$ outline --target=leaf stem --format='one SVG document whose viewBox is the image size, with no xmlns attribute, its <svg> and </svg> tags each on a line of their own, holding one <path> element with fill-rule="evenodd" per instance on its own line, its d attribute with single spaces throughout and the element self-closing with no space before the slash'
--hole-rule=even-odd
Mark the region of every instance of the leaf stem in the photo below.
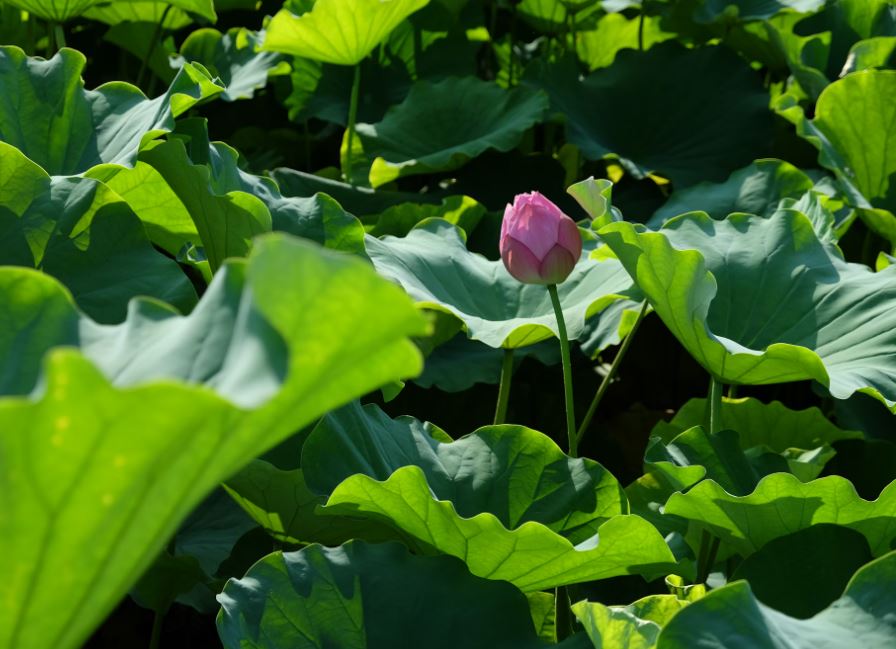
<svg viewBox="0 0 896 649">
<path fill-rule="evenodd" d="M 355 134 L 355 126 L 359 99 L 359 95 L 361 72 L 361 64 L 360 62 L 355 65 L 353 82 L 351 93 L 347 128 L 348 134 L 346 158 L 346 168 L 344 172 L 346 179 L 350 185 L 354 185 L 353 176 L 353 146 Z"/>
<path fill-rule="evenodd" d="M 498 397 L 494 419 L 494 425 L 499 425 L 505 423 L 513 370 L 514 351 L 511 347 L 504 350 Z"/>
<path fill-rule="evenodd" d="M 709 391 L 709 420 L 708 422 L 710 434 L 716 434 L 721 428 L 721 418 L 722 396 L 723 387 L 721 382 L 714 376 L 712 376 Z"/>
<path fill-rule="evenodd" d="M 517 3 L 511 3 L 511 18 L 509 34 L 510 38 L 508 70 L 508 87 L 511 88 L 514 86 L 514 74 L 515 52 L 517 13 Z"/>
<path fill-rule="evenodd" d="M 696 583 L 701 584 L 705 583 L 712 568 L 715 563 L 720 544 L 720 539 L 710 534 L 707 530 L 703 530 L 698 555 L 698 569 Z"/>
<path fill-rule="evenodd" d="M 644 28 L 645 14 L 645 10 L 643 4 L 642 5 L 639 14 L 638 30 L 637 34 L 638 50 L 643 52 L 644 48 L 643 35 Z"/>
<path fill-rule="evenodd" d="M 573 634 L 573 624 L 570 599 L 567 586 L 558 586 L 555 590 L 555 625 L 557 642 L 559 643 Z"/>
<path fill-rule="evenodd" d="M 568 452 L 570 456 L 577 457 L 577 441 L 575 423 L 572 377 L 569 342 L 561 304 L 556 285 L 551 284 L 547 287 L 550 295 L 557 322 L 560 341 L 564 383 L 564 389 L 568 446 Z"/>
<path fill-rule="evenodd" d="M 171 8 L 171 5 L 166 5 L 157 24 L 153 33 L 147 53 L 143 59 L 136 80 L 136 86 L 141 87 L 150 60 L 154 53 L 157 45 L 161 38 L 164 27 L 164 23 Z"/>
<path fill-rule="evenodd" d="M 159 611 L 155 611 L 150 641 L 149 645 L 149 649 L 159 649 L 161 645 L 161 635 L 165 614 Z"/>
<path fill-rule="evenodd" d="M 601 382 L 589 407 L 582 422 L 579 427 L 576 436 L 577 446 L 581 441 L 590 424 L 593 417 L 606 392 L 616 375 L 622 360 L 625 356 L 640 325 L 646 314 L 649 302 L 645 301 L 633 326 L 623 341 L 621 346 L 614 359 L 608 372 Z"/>
<path fill-rule="evenodd" d="M 58 52 L 61 48 L 66 47 L 66 41 L 63 26 L 59 23 L 53 23 L 53 29 L 54 37 L 56 45 L 56 49 Z"/>
</svg>

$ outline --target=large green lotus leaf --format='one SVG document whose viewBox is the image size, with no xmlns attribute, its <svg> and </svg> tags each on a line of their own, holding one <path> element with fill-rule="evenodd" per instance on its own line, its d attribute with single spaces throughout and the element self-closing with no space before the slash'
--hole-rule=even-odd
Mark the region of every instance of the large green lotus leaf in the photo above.
<svg viewBox="0 0 896 649">
<path fill-rule="evenodd" d="M 223 608 L 218 617 L 218 631 L 225 649 L 315 649 L 323 646 L 344 649 L 393 649 L 400 647 L 495 649 L 535 649 L 548 646 L 537 637 L 525 596 L 508 584 L 472 576 L 461 562 L 452 557 L 423 557 L 411 555 L 405 547 L 395 543 L 375 545 L 354 541 L 334 549 L 313 545 L 296 552 L 271 554 L 259 561 L 242 580 L 230 580 L 218 598 Z M 570 639 L 560 647 L 572 645 Z"/>
<path fill-rule="evenodd" d="M 301 469 L 283 470 L 265 461 L 257 459 L 226 480 L 224 487 L 236 503 L 271 536 L 278 541 L 293 544 L 322 543 L 329 546 L 335 546 L 354 538 L 363 538 L 369 541 L 384 541 L 393 539 L 395 535 L 390 528 L 364 520 L 318 515 L 315 508 L 326 504 L 326 497 L 311 491 L 306 483 Z"/>
<path fill-rule="evenodd" d="M 880 36 L 859 41 L 851 47 L 847 60 L 843 70 L 844 75 L 853 72 L 875 68 L 896 68 L 896 36 Z"/>
<path fill-rule="evenodd" d="M 191 159 L 195 162 L 206 165 L 210 171 L 212 186 L 217 193 L 245 192 L 261 200 L 269 210 L 273 229 L 309 239 L 330 248 L 364 255 L 364 229 L 360 222 L 341 207 L 339 203 L 323 193 L 315 192 L 300 196 L 284 196 L 276 182 L 266 176 L 259 176 L 243 171 L 238 164 L 239 152 L 222 142 L 208 143 L 205 121 L 194 122 L 189 145 Z"/>
<path fill-rule="evenodd" d="M 641 173 L 654 172 L 671 179 L 677 188 L 703 181 L 722 181 L 731 172 L 768 153 L 772 124 L 768 106 L 769 97 L 755 71 L 730 51 L 721 47 L 686 48 L 676 42 L 665 42 L 645 51 L 621 50 L 610 67 L 599 70 L 579 81 L 578 70 L 562 65 L 548 66 L 533 74 L 532 81 L 548 91 L 553 109 L 566 115 L 568 139 L 590 160 L 615 154 L 631 162 Z"/>
<path fill-rule="evenodd" d="M 138 160 L 130 169 L 116 165 L 100 165 L 87 172 L 85 176 L 99 180 L 122 197 L 142 222 L 147 235 L 153 244 L 175 257 L 186 247 L 201 243 L 196 224 L 186 206 L 161 174 L 150 164 Z M 231 203 L 225 202 L 225 207 Z"/>
<path fill-rule="evenodd" d="M 813 407 L 802 410 L 792 410 L 776 400 L 768 404 L 753 398 L 724 399 L 720 415 L 720 428 L 737 430 L 741 449 L 767 449 L 786 457 L 791 472 L 804 480 L 814 479 L 833 455 L 832 444 L 840 440 L 863 438 L 861 431 L 844 430 L 831 423 L 818 408 Z M 670 422 L 660 422 L 650 433 L 668 442 L 687 429 L 703 424 L 707 406 L 706 399 L 691 399 L 679 410 Z"/>
<path fill-rule="evenodd" d="M 137 295 L 151 296 L 166 302 L 186 312 L 195 304 L 197 297 L 191 284 L 175 262 L 156 251 L 149 242 L 138 219 L 123 200 L 107 187 L 97 181 L 75 177 L 51 177 L 11 145 L 0 143 L 0 264 L 25 266 L 39 269 L 59 279 L 72 293 L 80 308 L 93 318 L 105 323 L 119 322 L 125 317 L 130 299 Z"/>
<path fill-rule="evenodd" d="M 216 272 L 226 258 L 246 255 L 255 236 L 272 229 L 271 214 L 262 200 L 248 193 L 239 191 L 221 191 L 215 185 L 207 165 L 193 165 L 183 144 L 179 139 L 173 139 L 142 151 L 140 158 L 154 168 L 161 176 L 183 205 L 195 225 L 201 243 L 212 271 Z"/>
<path fill-rule="evenodd" d="M 696 647 L 723 647 L 727 649 L 842 649 L 846 647 L 861 647 L 865 649 L 885 649 L 896 644 L 896 599 L 892 597 L 896 582 L 896 553 L 892 553 L 865 566 L 855 574 L 841 597 L 829 607 L 809 619 L 797 619 L 775 610 L 757 600 L 746 581 L 739 581 L 716 590 L 679 612 L 662 631 L 657 645 L 657 649 L 692 649 Z"/>
<path fill-rule="evenodd" d="M 290 66 L 281 54 L 269 52 L 258 52 L 257 48 L 263 40 L 264 32 L 254 32 L 244 28 L 233 28 L 223 34 L 215 29 L 205 28 L 192 32 L 181 46 L 180 55 L 183 61 L 200 63 L 219 78 L 225 87 L 221 97 L 224 101 L 252 98 L 255 91 L 266 87 L 269 77 L 288 74 L 290 70 Z"/>
<path fill-rule="evenodd" d="M 548 436 L 524 427 L 509 425 L 483 427 L 455 441 L 430 425 L 409 417 L 392 420 L 376 406 L 354 404 L 326 416 L 306 441 L 302 453 L 302 465 L 308 485 L 316 492 L 326 494 L 340 490 L 340 483 L 358 473 L 376 480 L 385 480 L 401 467 L 412 466 L 421 470 L 428 485 L 427 495 L 451 503 L 458 516 L 472 517 L 485 512 L 493 516 L 504 528 L 513 529 L 532 521 L 576 543 L 592 537 L 600 524 L 615 515 L 627 513 L 627 505 L 622 489 L 616 479 L 599 464 L 588 459 L 568 458 Z"/>
<path fill-rule="evenodd" d="M 770 473 L 787 469 L 785 460 L 777 456 L 777 462 L 767 458 L 750 458 L 744 453 L 737 433 L 732 430 L 722 430 L 711 434 L 698 425 L 683 432 L 667 443 L 653 437 L 646 450 L 644 460 L 645 468 L 650 471 L 666 474 L 670 483 L 678 482 L 684 487 L 676 491 L 680 491 L 701 479 L 712 479 L 730 493 L 744 495 L 754 490 L 761 478 Z M 702 476 L 697 472 L 698 467 Z"/>
<path fill-rule="evenodd" d="M 65 291 L 54 280 L 29 269 L 0 269 L 6 312 L 0 334 L 6 392 L 21 392 L 24 371 L 33 382 L 43 350 L 56 344 L 81 345 L 84 355 L 68 348 L 47 354 L 38 390 L 31 395 L 0 399 L 0 565 L 7 587 L 1 596 L 0 645 L 25 649 L 78 647 L 155 558 L 185 516 L 218 484 L 247 462 L 325 412 L 380 385 L 419 372 L 421 357 L 407 336 L 424 334 L 425 321 L 401 292 L 377 276 L 364 262 L 284 235 L 271 235 L 258 242 L 249 260 L 228 262 L 190 317 L 180 317 L 154 303 L 135 301 L 131 318 L 120 327 L 102 328 L 76 314 Z"/>
<path fill-rule="evenodd" d="M 32 14 L 49 22 L 62 23 L 79 16 L 98 5 L 108 4 L 130 4 L 126 1 L 110 2 L 108 0 L 9 0 L 10 4 L 17 6 Z M 165 4 L 187 12 L 201 16 L 212 22 L 217 20 L 213 0 L 166 0 Z"/>
<path fill-rule="evenodd" d="M 600 8 L 600 3 L 590 0 L 522 0 L 516 8 L 519 16 L 539 31 L 545 32 L 556 35 L 569 29 L 569 25 L 575 13 L 576 24 L 581 30 Z"/>
<path fill-rule="evenodd" d="M 403 238 L 367 238 L 367 252 L 379 273 L 401 285 L 419 305 L 453 314 L 463 322 L 469 337 L 492 347 L 513 348 L 527 346 L 558 335 L 556 321 L 549 295 L 544 286 L 521 284 L 509 274 L 501 261 L 491 261 L 467 250 L 460 230 L 444 220 L 434 219 L 420 225 Z M 616 302 L 634 297 L 630 279 L 616 260 L 594 261 L 585 253 L 569 277 L 558 288 L 570 339 L 575 340 L 586 334 L 586 320 Z M 615 329 L 622 325 L 623 319 L 620 314 Z"/>
<path fill-rule="evenodd" d="M 4 394 L 25 394 L 33 389 L 38 374 L 40 357 L 50 348 L 61 345 L 76 346 L 117 387 L 135 386 L 148 381 L 173 379 L 206 386 L 241 407 L 254 408 L 281 390 L 291 371 L 289 354 L 289 348 L 299 348 L 303 327 L 315 339 L 323 336 L 319 329 L 326 328 L 330 341 L 338 333 L 317 316 L 314 323 L 297 323 L 286 333 L 264 310 L 286 317 L 264 301 L 282 296 L 284 303 L 278 310 L 301 299 L 319 311 L 338 309 L 327 302 L 327 294 L 357 310 L 358 297 L 351 286 L 338 287 L 340 273 L 355 282 L 365 282 L 372 292 L 402 307 L 401 292 L 389 284 L 379 285 L 374 274 L 356 279 L 357 268 L 340 256 L 323 255 L 317 265 L 332 269 L 325 286 L 307 298 L 302 291 L 304 266 L 310 266 L 309 277 L 324 273 L 313 265 L 313 255 L 323 251 L 286 235 L 272 235 L 260 241 L 262 252 L 250 258 L 248 279 L 241 263 L 224 264 L 221 278 L 213 281 L 194 310 L 187 317 L 176 314 L 169 306 L 150 300 L 131 301 L 128 320 L 117 326 L 100 325 L 78 313 L 62 287 L 25 270 L 10 271 L 2 283 L 3 300 L 17 307 L 11 310 L 7 326 L 13 333 L 1 340 L 6 380 L 2 385 Z M 278 262 L 283 264 L 279 280 L 266 291 L 254 284 Z M 25 329 L 25 324 L 42 317 L 41 327 Z M 251 299 L 243 295 L 242 288 L 248 282 L 252 289 Z M 13 353 L 18 343 L 31 352 Z M 17 333 L 18 329 L 28 330 L 28 338 Z M 305 381 L 299 375 L 292 380 Z"/>
<path fill-rule="evenodd" d="M 487 211 L 485 206 L 468 196 L 449 196 L 439 204 L 426 204 L 414 202 L 404 203 L 388 208 L 379 214 L 369 215 L 361 219 L 366 231 L 372 236 L 379 237 L 386 235 L 402 237 L 407 235 L 413 228 L 426 219 L 435 218 L 443 219 L 460 228 L 469 237 Z"/>
<path fill-rule="evenodd" d="M 454 169 L 489 149 L 508 151 L 517 146 L 527 130 L 542 119 L 549 101 L 543 93 L 520 87 L 507 91 L 496 84 L 471 77 L 450 77 L 438 82 L 421 81 L 413 85 L 404 102 L 388 111 L 382 121 L 375 124 L 357 124 L 357 133 L 365 155 L 373 162 L 368 176 L 372 186 L 377 187 L 402 176 Z"/>
<path fill-rule="evenodd" d="M 621 49 L 638 49 L 639 29 L 644 48 L 647 49 L 662 41 L 674 38 L 674 34 L 662 30 L 660 16 L 627 17 L 621 13 L 610 13 L 600 17 L 593 30 L 576 31 L 576 51 L 580 60 L 591 70 L 610 66 Z"/>
<path fill-rule="evenodd" d="M 783 613 L 800 618 L 808 618 L 824 609 L 840 596 L 853 574 L 873 558 L 864 535 L 854 530 L 829 524 L 816 524 L 792 534 L 774 539 L 740 563 L 730 580 L 746 579 L 757 598 L 765 604 Z"/>
<path fill-rule="evenodd" d="M 770 541 L 819 523 L 830 523 L 854 529 L 865 536 L 876 557 L 893 548 L 896 540 L 896 481 L 887 486 L 875 501 L 861 500 L 850 482 L 838 476 L 831 476 L 805 483 L 785 472 L 766 476 L 751 494 L 740 497 L 731 495 L 713 480 L 704 480 L 687 492 L 673 494 L 665 506 L 665 512 L 688 520 L 693 528 L 710 531 L 742 556 L 748 556 Z"/>
<path fill-rule="evenodd" d="M 660 317 L 695 359 L 717 378 L 725 383 L 765 384 L 814 379 L 826 387 L 835 398 L 844 399 L 856 392 L 867 392 L 896 410 L 896 371 L 888 365 L 896 358 L 896 285 L 893 266 L 875 274 L 864 265 L 845 262 L 837 248 L 818 239 L 808 218 L 795 210 L 785 209 L 768 218 L 737 213 L 720 222 L 698 212 L 674 219 L 659 233 L 646 232 L 629 223 L 614 223 L 601 228 L 600 235 L 625 266 Z"/>
<path fill-rule="evenodd" d="M 835 80 L 844 74 L 843 69 L 848 62 L 849 49 L 861 39 L 876 37 L 896 36 L 896 15 L 890 0 L 828 0 L 822 10 L 814 15 L 806 17 L 793 30 L 800 34 L 822 34 L 827 36 L 829 44 L 824 58 L 814 64 L 819 76 L 825 79 Z"/>
<path fill-rule="evenodd" d="M 606 606 L 598 602 L 582 601 L 572 605 L 572 611 L 597 649 L 651 649 L 655 645 L 662 627 L 692 601 L 699 599 L 704 593 L 700 590 L 692 590 L 683 600 L 675 595 L 650 595 L 640 599 L 627 606 Z"/>
<path fill-rule="evenodd" d="M 122 82 L 112 82 L 87 92 L 80 76 L 85 63 L 84 54 L 63 47 L 50 61 L 28 57 L 16 47 L 0 47 L 0 86 L 17 89 L 14 102 L 4 102 L 0 108 L 0 140 L 13 145 L 52 175 L 79 174 L 98 164 L 109 163 L 129 166 L 134 163 L 139 149 L 146 141 L 174 128 L 174 119 L 200 102 L 220 94 L 223 90 L 200 65 L 189 64 L 182 67 L 166 93 L 153 100 L 147 99 L 138 88 Z"/>
<path fill-rule="evenodd" d="M 628 574 L 646 574 L 654 577 L 673 568 L 675 559 L 659 532 L 647 521 L 637 516 L 623 515 L 614 516 L 599 526 L 596 534 L 576 545 L 539 522 L 530 521 L 510 530 L 493 514 L 486 512 L 469 517 L 459 514 L 453 502 L 435 498 L 420 466 L 405 466 L 395 471 L 387 480 L 380 482 L 365 475 L 355 475 L 345 480 L 334 490 L 322 512 L 361 517 L 391 525 L 412 548 L 423 554 L 449 554 L 464 560 L 473 574 L 491 579 L 509 581 L 525 592 Z"/>
<path fill-rule="evenodd" d="M 732 173 L 727 180 L 720 183 L 702 182 L 687 188 L 673 192 L 669 200 L 655 212 L 648 222 L 650 228 L 659 228 L 668 219 L 685 213 L 699 210 L 707 213 L 715 219 L 722 219 L 731 213 L 742 212 L 764 216 L 769 216 L 775 212 L 781 199 L 788 198 L 798 199 L 813 187 L 812 179 L 796 167 L 784 161 L 773 159 L 762 159 Z"/>
<path fill-rule="evenodd" d="M 869 70 L 851 74 L 829 85 L 818 98 L 813 120 L 807 119 L 804 112 L 790 95 L 781 96 L 776 105 L 778 112 L 796 125 L 798 133 L 819 149 L 819 162 L 836 173 L 841 182 L 852 191 L 852 198 L 857 207 L 872 208 L 887 212 L 874 218 L 866 216 L 872 226 L 881 221 L 875 229 L 896 243 L 896 166 L 896 151 L 887 141 L 896 120 L 896 70 Z"/>
<path fill-rule="evenodd" d="M 193 23 L 193 18 L 186 12 L 161 1 L 147 0 L 136 0 L 125 2 L 118 1 L 101 4 L 94 4 L 83 13 L 82 17 L 102 22 L 111 26 L 120 25 L 124 23 L 145 23 L 157 25 L 164 20 L 162 24 L 164 29 L 171 31 L 177 30 Z"/>
<path fill-rule="evenodd" d="M 318 0 L 310 11 L 298 17 L 287 9 L 283 9 L 275 15 L 269 24 L 262 49 L 284 53 L 329 63 L 344 65 L 356 65 L 368 55 L 375 47 L 385 40 L 395 27 L 410 15 L 427 4 L 429 0 Z"/>
<path fill-rule="evenodd" d="M 615 606 L 606 606 L 596 602 L 582 601 L 573 605 L 572 610 L 590 638 L 594 646 L 599 649 L 611 649 L 624 647 L 628 649 L 649 649 L 654 647 L 662 627 L 682 609 L 688 605 L 692 599 L 681 599 L 674 595 L 649 595 L 625 607 Z"/>
<path fill-rule="evenodd" d="M 583 601 L 573 605 L 572 609 L 596 649 L 610 649 L 616 647 L 631 649 L 650 649 L 654 647 L 661 628 L 659 624 L 638 618 L 635 614 L 621 607 L 608 607 L 601 604 Z"/>
<path fill-rule="evenodd" d="M 785 458 L 774 453 L 746 454 L 741 446 L 738 434 L 732 430 L 723 430 L 710 434 L 703 427 L 695 426 L 666 441 L 653 437 L 648 443 L 644 458 L 644 474 L 626 488 L 632 512 L 650 520 L 662 533 L 676 532 L 684 536 L 688 530 L 687 521 L 662 509 L 673 494 L 683 492 L 705 479 L 713 480 L 728 492 L 741 495 L 751 492 L 763 477 L 774 472 L 787 471 L 789 467 Z M 806 479 L 816 477 L 823 465 L 808 473 Z"/>
<path fill-rule="evenodd" d="M 179 138 L 145 149 L 132 170 L 109 164 L 93 169 L 90 173 L 121 193 L 145 224 L 152 241 L 172 254 L 178 254 L 184 246 L 201 243 L 214 271 L 226 257 L 246 255 L 253 237 L 272 228 L 316 241 L 328 247 L 364 254 L 364 230 L 358 220 L 343 210 L 334 200 L 322 194 L 305 197 L 284 197 L 273 180 L 245 172 L 238 167 L 238 152 L 222 142 L 209 143 L 205 126 L 186 119 L 200 129 L 192 133 L 197 137 Z"/>
</svg>

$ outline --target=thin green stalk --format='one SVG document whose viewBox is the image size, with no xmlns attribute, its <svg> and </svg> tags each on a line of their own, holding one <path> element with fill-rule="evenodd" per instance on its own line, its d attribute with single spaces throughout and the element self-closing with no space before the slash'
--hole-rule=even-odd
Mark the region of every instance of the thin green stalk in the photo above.
<svg viewBox="0 0 896 649">
<path fill-rule="evenodd" d="M 514 87 L 514 74 L 515 52 L 516 29 L 517 15 L 517 5 L 512 3 L 511 10 L 510 35 L 508 81 L 508 87 Z"/>
<path fill-rule="evenodd" d="M 148 68 L 148 64 L 157 46 L 161 39 L 165 21 L 172 5 L 166 5 L 156 26 L 152 36 L 147 54 L 143 59 L 136 80 L 136 85 L 141 88 L 144 76 Z"/>
<path fill-rule="evenodd" d="M 722 430 L 721 417 L 723 386 L 721 381 L 716 376 L 711 376 L 708 394 L 708 402 L 704 425 L 712 435 Z M 705 583 L 709 573 L 715 562 L 720 543 L 720 539 L 712 535 L 708 531 L 703 530 L 697 560 L 697 583 Z"/>
<path fill-rule="evenodd" d="M 697 565 L 698 569 L 696 583 L 701 584 L 705 583 L 712 568 L 715 563 L 720 544 L 720 539 L 710 534 L 707 530 L 702 531 L 700 547 L 698 553 L 698 560 Z"/>
<path fill-rule="evenodd" d="M 730 399 L 734 399 L 737 398 L 738 390 L 739 385 L 731 383 L 733 384 L 729 384 L 727 397 Z"/>
<path fill-rule="evenodd" d="M 58 52 L 61 48 L 66 47 L 66 41 L 63 26 L 59 23 L 53 23 L 53 31 L 56 48 Z"/>
<path fill-rule="evenodd" d="M 548 291 L 550 295 L 557 322 L 560 340 L 562 364 L 563 369 L 565 404 L 568 442 L 569 447 L 568 452 L 570 456 L 577 457 L 577 439 L 576 434 L 571 365 L 569 342 L 561 304 L 556 285 L 548 285 Z"/>
<path fill-rule="evenodd" d="M 612 363 L 607 375 L 603 378 L 587 411 L 583 420 L 578 429 L 576 436 L 577 445 L 580 443 L 591 422 L 594 415 L 606 392 L 616 375 L 619 367 L 629 348 L 640 325 L 646 314 L 649 303 L 645 301 L 639 314 L 632 328 L 624 340 Z"/>
<path fill-rule="evenodd" d="M 505 423 L 512 377 L 513 369 L 514 350 L 510 348 L 504 350 L 498 397 L 493 424 L 497 425 Z"/>
<path fill-rule="evenodd" d="M 159 649 L 161 645 L 161 635 L 165 614 L 158 611 L 156 611 L 154 615 L 153 623 L 150 641 L 149 645 L 149 649 Z"/>
<path fill-rule="evenodd" d="M 717 433 L 721 428 L 722 387 L 721 382 L 713 376 L 711 380 L 709 391 L 709 432 L 712 434 Z"/>
<path fill-rule="evenodd" d="M 348 133 L 346 160 L 346 169 L 345 176 L 348 183 L 354 185 L 352 172 L 353 156 L 353 147 L 355 132 L 355 125 L 356 121 L 359 97 L 361 66 L 360 62 L 355 65 L 353 83 L 351 93 L 347 127 Z"/>
<path fill-rule="evenodd" d="M 644 28 L 645 14 L 644 7 L 642 6 L 639 14 L 638 33 L 637 32 L 638 49 L 640 52 L 644 50 L 643 34 Z"/>
<path fill-rule="evenodd" d="M 558 644 L 573 634 L 573 618 L 568 590 L 566 586 L 558 586 L 555 590 L 555 625 L 557 640 Z"/>
</svg>

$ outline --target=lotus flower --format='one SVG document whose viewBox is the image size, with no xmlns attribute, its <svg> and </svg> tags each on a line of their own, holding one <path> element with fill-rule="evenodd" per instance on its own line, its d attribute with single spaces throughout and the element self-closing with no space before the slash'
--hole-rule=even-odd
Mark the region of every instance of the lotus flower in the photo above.
<svg viewBox="0 0 896 649">
<path fill-rule="evenodd" d="M 582 252 L 582 239 L 575 222 L 561 211 L 556 205 L 538 192 L 517 195 L 512 205 L 506 205 L 501 231 L 500 246 L 501 258 L 509 273 L 521 283 L 548 285 L 562 283 L 570 274 Z"/>
</svg>

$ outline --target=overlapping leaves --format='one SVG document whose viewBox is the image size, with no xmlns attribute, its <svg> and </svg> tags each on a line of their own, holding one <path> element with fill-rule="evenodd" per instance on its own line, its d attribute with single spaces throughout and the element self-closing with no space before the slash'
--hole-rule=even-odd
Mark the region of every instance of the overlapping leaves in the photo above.
<svg viewBox="0 0 896 649">
<path fill-rule="evenodd" d="M 655 574 L 673 561 L 669 548 L 646 520 L 630 515 L 618 482 L 594 461 L 567 458 L 551 440 L 536 432 L 519 426 L 489 426 L 451 443 L 435 440 L 410 421 L 398 426 L 380 413 L 350 410 L 327 417 L 306 444 L 302 459 L 310 486 L 332 491 L 322 513 L 366 518 L 393 527 L 402 539 L 424 553 L 452 554 L 464 560 L 474 575 L 509 581 L 526 592 L 563 584 L 626 574 Z"/>
<path fill-rule="evenodd" d="M 0 141 L 0 264 L 38 268 L 60 280 L 72 293 L 80 308 L 100 322 L 111 323 L 124 319 L 129 299 L 137 295 L 156 297 L 184 311 L 191 309 L 197 298 L 193 287 L 174 261 L 156 252 L 145 235 L 140 221 L 120 196 L 96 180 L 74 177 L 52 177 L 14 148 Z"/>
<path fill-rule="evenodd" d="M 183 66 L 165 94 L 150 101 L 138 88 L 122 82 L 111 82 L 91 91 L 85 90 L 81 75 L 86 59 L 80 52 L 64 48 L 48 61 L 28 57 L 17 47 L 0 47 L 0 85 L 17 88 L 17 93 L 6 95 L 0 106 L 0 140 L 14 146 L 51 175 L 80 174 L 97 165 L 104 163 L 132 166 L 142 144 L 174 128 L 174 119 L 199 103 L 219 95 L 224 89 L 214 81 L 202 67 L 192 64 Z"/>
<path fill-rule="evenodd" d="M 0 644 L 19 647 L 78 647 L 140 575 L 180 522 L 211 488 L 246 462 L 327 410 L 378 385 L 419 371 L 419 354 L 405 336 L 424 334 L 425 323 L 402 293 L 374 274 L 365 264 L 280 235 L 259 242 L 249 262 L 231 262 L 223 268 L 192 315 L 182 318 L 158 302 L 134 301 L 129 319 L 118 327 L 101 327 L 77 313 L 64 289 L 51 279 L 27 269 L 3 269 L 0 275 L 4 304 L 10 305 L 0 337 L 5 359 L 2 372 L 4 393 L 23 394 L 32 388 L 45 352 L 59 345 L 78 346 L 82 351 L 56 350 L 47 355 L 38 390 L 28 397 L 7 397 L 0 404 L 2 462 L 0 498 L 5 515 L 0 521 L 0 552 L 9 587 L 1 602 L 6 613 L 0 620 Z M 361 317 L 367 322 L 363 332 L 349 333 Z"/>
<path fill-rule="evenodd" d="M 659 233 L 645 232 L 626 222 L 607 225 L 599 233 L 631 275 L 661 318 L 697 361 L 722 382 L 760 384 L 813 379 L 826 386 L 834 397 L 843 399 L 858 391 L 869 393 L 892 408 L 896 407 L 896 372 L 889 365 L 896 349 L 896 288 L 890 268 L 875 273 L 863 265 L 845 262 L 834 245 L 820 241 L 807 217 L 792 209 L 782 209 L 767 219 L 739 213 L 717 222 L 702 214 L 688 214 L 672 221 Z"/>
<path fill-rule="evenodd" d="M 533 344 L 557 334 L 556 321 L 547 291 L 541 286 L 521 284 L 510 276 L 500 261 L 491 261 L 467 250 L 461 233 L 456 227 L 442 220 L 433 220 L 422 224 L 403 238 L 385 237 L 381 240 L 368 238 L 367 251 L 378 271 L 384 276 L 398 283 L 421 305 L 452 314 L 462 321 L 470 337 L 493 347 L 515 348 Z M 622 267 L 614 260 L 596 261 L 588 259 L 586 253 L 566 281 L 557 288 L 561 296 L 570 339 L 578 339 L 585 331 L 586 320 L 618 301 L 629 301 L 635 309 L 637 294 L 631 291 L 631 282 Z M 621 326 L 622 314 L 614 312 L 615 329 Z"/>
</svg>

